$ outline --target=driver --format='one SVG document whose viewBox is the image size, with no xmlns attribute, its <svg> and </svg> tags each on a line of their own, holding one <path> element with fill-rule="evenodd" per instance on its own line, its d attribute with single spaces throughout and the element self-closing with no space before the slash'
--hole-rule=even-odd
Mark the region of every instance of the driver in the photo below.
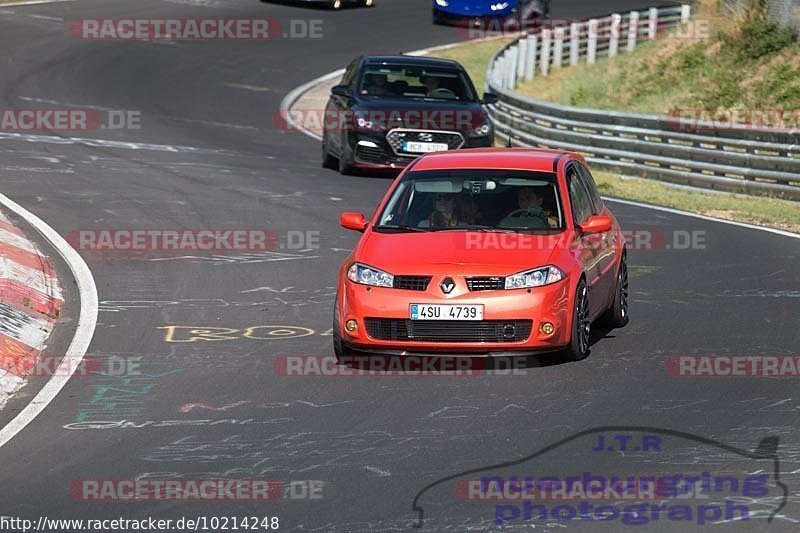
<svg viewBox="0 0 800 533">
<path fill-rule="evenodd" d="M 542 207 L 543 199 L 537 192 L 537 187 L 528 186 L 519 188 L 517 195 L 517 199 L 519 207 L 507 216 L 501 221 L 500 226 L 515 227 L 558 227 L 558 220 L 551 211 L 547 210 Z"/>
<path fill-rule="evenodd" d="M 433 96 L 433 92 L 440 88 L 440 81 L 438 77 L 431 76 L 427 75 L 420 76 L 420 82 L 426 87 L 427 91 L 427 96 Z"/>
</svg>

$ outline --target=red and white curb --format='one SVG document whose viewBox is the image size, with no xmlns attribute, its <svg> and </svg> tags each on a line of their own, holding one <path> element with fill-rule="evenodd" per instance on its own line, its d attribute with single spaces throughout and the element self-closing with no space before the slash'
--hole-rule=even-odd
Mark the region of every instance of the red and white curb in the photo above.
<svg viewBox="0 0 800 533">
<path fill-rule="evenodd" d="M 4 406 L 10 396 L 22 387 L 35 367 L 59 316 L 63 302 L 63 296 L 54 271 L 47 259 L 30 240 L 0 212 L 0 409 Z"/>
</svg>

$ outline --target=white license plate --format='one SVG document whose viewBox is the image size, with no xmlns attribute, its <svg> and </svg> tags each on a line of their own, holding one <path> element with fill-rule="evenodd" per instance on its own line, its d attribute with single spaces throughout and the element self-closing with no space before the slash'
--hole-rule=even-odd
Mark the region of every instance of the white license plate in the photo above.
<svg viewBox="0 0 800 533">
<path fill-rule="evenodd" d="M 449 320 L 472 321 L 478 321 L 483 320 L 483 316 L 484 306 L 482 305 L 422 304 L 410 304 L 410 320 Z"/>
<path fill-rule="evenodd" d="M 426 153 L 440 151 L 447 151 L 450 147 L 444 143 L 433 143 L 421 142 L 405 141 L 403 144 L 403 151 L 411 153 Z"/>
</svg>

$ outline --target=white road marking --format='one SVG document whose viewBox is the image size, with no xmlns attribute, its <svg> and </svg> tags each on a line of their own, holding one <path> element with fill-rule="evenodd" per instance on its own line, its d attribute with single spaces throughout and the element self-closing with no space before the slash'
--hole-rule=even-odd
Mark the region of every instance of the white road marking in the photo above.
<svg viewBox="0 0 800 533">
<path fill-rule="evenodd" d="M 57 232 L 38 217 L 4 195 L 0 193 L 0 203 L 28 222 L 32 226 L 55 248 L 68 266 L 76 280 L 80 301 L 80 311 L 74 336 L 66 352 L 70 357 L 64 359 L 52 377 L 26 406 L 4 427 L 0 431 L 0 447 L 2 447 L 33 421 L 57 396 L 66 384 L 88 350 L 97 323 L 98 303 L 97 289 L 91 272 L 82 258 Z"/>
</svg>

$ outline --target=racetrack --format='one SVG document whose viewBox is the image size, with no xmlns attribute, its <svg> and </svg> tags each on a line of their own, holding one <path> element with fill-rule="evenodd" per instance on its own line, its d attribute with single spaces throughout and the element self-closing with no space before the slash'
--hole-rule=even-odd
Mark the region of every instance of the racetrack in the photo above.
<svg viewBox="0 0 800 533">
<path fill-rule="evenodd" d="M 341 67 L 360 53 L 393 53 L 453 42 L 459 35 L 451 28 L 431 26 L 427 0 L 381 0 L 375 9 L 332 12 L 250 0 L 166 1 L 89 0 L 38 6 L 0 8 L 0 108 L 77 106 L 141 111 L 142 129 L 23 137 L 0 134 L 0 191 L 33 212 L 64 236 L 78 229 L 171 228 L 269 228 L 281 235 L 290 231 L 319 232 L 319 246 L 264 254 L 174 256 L 164 260 L 126 255 L 84 256 L 97 283 L 101 309 L 90 353 L 142 358 L 142 375 L 122 379 L 74 378 L 42 414 L 0 450 L 1 515 L 70 518 L 278 515 L 282 529 L 309 531 L 384 531 L 409 529 L 418 516 L 410 508 L 416 493 L 437 478 L 523 456 L 578 431 L 598 426 L 648 426 L 685 431 L 751 450 L 767 436 L 780 436 L 781 480 L 791 488 L 789 502 L 768 530 L 797 531 L 800 457 L 798 378 L 679 378 L 666 371 L 669 356 L 693 354 L 798 355 L 800 303 L 800 239 L 621 203 L 611 205 L 624 228 L 662 234 L 671 248 L 631 250 L 632 322 L 627 328 L 596 336 L 590 357 L 581 363 L 545 365 L 515 376 L 302 378 L 276 375 L 272 363 L 281 355 L 330 355 L 332 306 L 337 269 L 358 236 L 338 227 L 338 213 L 348 209 L 370 214 L 390 182 L 382 177 L 344 177 L 319 166 L 319 143 L 297 132 L 277 129 L 272 122 L 284 95 L 303 82 Z M 66 31 L 69 20 L 100 17 L 264 17 L 323 20 L 325 39 L 156 43 L 76 40 Z M 67 490 L 75 479 L 192 478 L 220 477 L 324 481 L 322 500 L 261 502 L 87 502 L 73 499 Z M 481 507 L 451 508 L 446 494 L 427 509 L 434 530 L 488 529 L 493 517 Z M 563 1 L 555 2 L 553 17 L 582 17 L 641 6 L 642 1 Z M 701 466 L 710 456 L 699 447 L 690 453 L 662 457 L 664 464 Z M 189 328 L 230 328 L 223 340 L 192 340 Z M 620 453 L 592 455 L 592 468 L 619 468 Z M 703 247 L 675 250 L 675 236 L 702 235 Z M 0 413 L 0 424 L 6 424 L 27 401 L 23 397 Z M 724 526 L 748 531 L 768 525 L 753 521 Z M 560 456 L 550 467 L 568 469 L 572 456 Z M 124 420 L 144 427 L 114 427 L 98 423 Z M 675 530 L 675 523 L 661 521 L 652 530 Z M 565 523 L 585 530 L 598 524 Z"/>
</svg>

